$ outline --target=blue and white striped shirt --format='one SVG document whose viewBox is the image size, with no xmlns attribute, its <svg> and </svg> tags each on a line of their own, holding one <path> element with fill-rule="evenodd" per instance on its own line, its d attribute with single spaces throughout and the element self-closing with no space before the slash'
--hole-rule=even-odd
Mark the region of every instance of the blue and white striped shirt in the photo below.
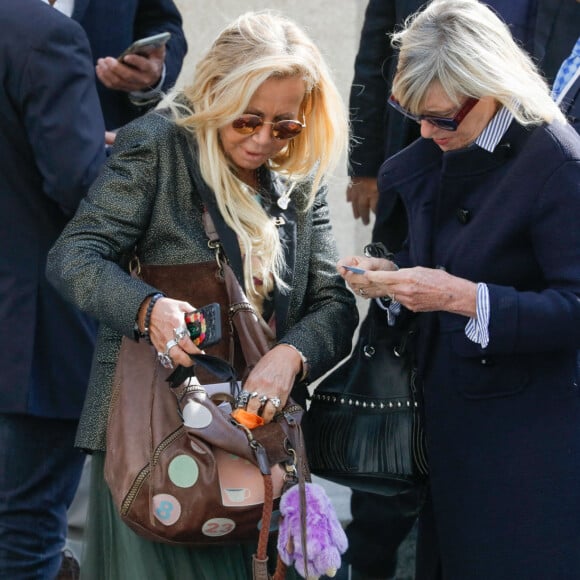
<svg viewBox="0 0 580 580">
<path fill-rule="evenodd" d="M 477 286 L 476 309 L 476 318 L 471 318 L 468 322 L 465 328 L 465 332 L 468 339 L 478 344 L 483 348 L 487 347 L 489 343 L 489 328 L 490 310 L 489 291 L 486 284 L 479 282 Z M 493 152 L 508 129 L 513 119 L 512 113 L 506 108 L 502 107 L 491 120 L 486 127 L 475 141 L 475 145 L 489 152 Z"/>
</svg>

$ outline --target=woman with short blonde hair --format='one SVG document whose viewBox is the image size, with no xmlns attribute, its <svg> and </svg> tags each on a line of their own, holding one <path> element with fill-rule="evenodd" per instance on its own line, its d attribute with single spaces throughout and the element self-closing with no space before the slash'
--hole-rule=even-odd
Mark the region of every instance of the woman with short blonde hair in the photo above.
<svg viewBox="0 0 580 580">
<path fill-rule="evenodd" d="M 377 219 L 388 213 L 380 204 L 401 198 L 408 216 L 408 236 L 404 247 L 392 260 L 353 256 L 342 259 L 338 266 L 354 265 L 367 271 L 358 275 L 339 268 L 349 285 L 362 296 L 386 301 L 385 326 L 411 311 L 419 313 L 416 385 L 422 395 L 430 473 L 426 501 L 419 518 L 416 580 L 565 580 L 580 577 L 580 392 L 579 385 L 580 304 L 580 138 L 551 101 L 548 87 L 527 55 L 514 43 L 505 24 L 486 6 L 476 0 L 433 0 L 392 37 L 400 52 L 390 105 L 419 124 L 422 137 L 381 165 Z"/>
<path fill-rule="evenodd" d="M 563 121 L 564 117 L 550 96 L 546 82 L 529 55 L 514 40 L 507 25 L 498 19 L 494 12 L 482 3 L 471 0 L 439 0 L 429 4 L 423 12 L 411 16 L 404 29 L 392 35 L 392 42 L 399 51 L 398 69 L 393 84 L 393 93 L 404 107 L 414 112 L 422 110 L 427 90 L 436 80 L 456 105 L 463 96 L 476 98 L 491 95 L 511 112 L 519 123 L 535 125 L 556 120 Z"/>
</svg>

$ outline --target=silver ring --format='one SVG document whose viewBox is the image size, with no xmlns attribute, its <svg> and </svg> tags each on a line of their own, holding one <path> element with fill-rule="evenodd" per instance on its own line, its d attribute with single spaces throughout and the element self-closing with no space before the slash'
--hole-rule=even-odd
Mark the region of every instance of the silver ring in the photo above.
<svg viewBox="0 0 580 580">
<path fill-rule="evenodd" d="M 391 297 L 392 302 L 396 302 L 396 296 L 393 292 L 393 295 Z"/>
<path fill-rule="evenodd" d="M 252 392 L 249 396 L 249 398 L 255 398 L 259 396 L 259 393 L 256 391 Z"/>
<path fill-rule="evenodd" d="M 158 360 L 161 365 L 165 368 L 169 369 L 173 369 L 174 368 L 173 361 L 169 354 L 167 352 L 165 353 L 158 352 L 157 355 Z"/>
<path fill-rule="evenodd" d="M 242 390 L 239 394 L 236 400 L 237 407 L 240 408 L 246 407 L 249 399 L 250 398 L 250 394 L 247 390 Z"/>
<path fill-rule="evenodd" d="M 270 398 L 266 395 L 261 395 L 259 398 L 260 406 L 264 406 L 269 399 Z"/>
<path fill-rule="evenodd" d="M 188 330 L 186 326 L 182 326 L 174 329 L 174 337 L 176 342 L 178 343 L 184 338 L 188 336 L 189 334 Z"/>
<path fill-rule="evenodd" d="M 166 344 L 166 348 L 165 353 L 166 354 L 168 355 L 171 348 L 178 345 L 178 341 L 174 339 L 170 339 Z"/>
<path fill-rule="evenodd" d="M 157 357 L 161 365 L 165 368 L 169 369 L 173 369 L 174 367 L 173 361 L 169 353 L 170 349 L 178 344 L 176 340 L 172 339 L 166 343 L 166 349 L 164 353 L 158 352 Z"/>
<path fill-rule="evenodd" d="M 280 398 L 275 396 L 276 397 L 273 397 L 269 398 L 269 400 L 273 406 L 277 409 L 279 409 L 281 402 Z"/>
<path fill-rule="evenodd" d="M 365 297 L 367 295 L 366 291 L 362 288 L 359 288 L 358 293 L 360 296 Z"/>
</svg>

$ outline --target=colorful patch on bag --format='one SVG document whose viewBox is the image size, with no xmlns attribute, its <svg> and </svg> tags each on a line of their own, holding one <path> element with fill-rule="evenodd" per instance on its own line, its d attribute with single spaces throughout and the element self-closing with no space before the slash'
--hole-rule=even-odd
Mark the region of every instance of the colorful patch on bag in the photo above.
<svg viewBox="0 0 580 580">
<path fill-rule="evenodd" d="M 212 518 L 204 523 L 202 527 L 202 533 L 207 536 L 212 537 L 217 537 L 226 535 L 230 533 L 235 529 L 236 525 L 234 521 L 228 518 Z"/>
<path fill-rule="evenodd" d="M 223 506 L 250 506 L 262 504 L 264 500 L 264 480 L 257 466 L 245 459 L 220 449 L 214 449 Z M 275 464 L 271 469 L 274 499 L 280 497 L 284 481 L 284 472 L 280 465 Z"/>
<path fill-rule="evenodd" d="M 185 406 L 182 413 L 184 425 L 193 428 L 204 428 L 211 424 L 212 420 L 211 412 L 203 405 L 190 399 Z"/>
<path fill-rule="evenodd" d="M 197 463 L 193 457 L 183 454 L 181 454 L 172 459 L 168 467 L 168 475 L 173 484 L 178 487 L 185 488 L 192 487 L 197 482 L 199 475 L 199 468 Z"/>
<path fill-rule="evenodd" d="M 169 494 L 157 494 L 152 498 L 155 518 L 163 524 L 167 526 L 173 525 L 179 520 L 181 513 L 181 504 L 175 497 Z"/>
</svg>

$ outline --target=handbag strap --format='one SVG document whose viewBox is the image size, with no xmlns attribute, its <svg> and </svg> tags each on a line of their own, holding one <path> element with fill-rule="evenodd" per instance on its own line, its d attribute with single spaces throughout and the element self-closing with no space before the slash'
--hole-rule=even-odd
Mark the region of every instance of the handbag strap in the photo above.
<svg viewBox="0 0 580 580">
<path fill-rule="evenodd" d="M 210 213 L 205 209 L 202 219 L 210 247 L 215 249 L 217 261 L 222 275 L 225 279 L 227 291 L 230 301 L 230 315 L 238 333 L 247 366 L 251 369 L 270 348 L 269 342 L 273 338 L 266 335 L 266 330 L 260 323 L 261 316 L 257 314 L 247 299 L 239 282 L 228 262 Z M 253 580 L 269 580 L 267 548 L 273 509 L 273 486 L 268 461 L 260 461 L 260 447 L 254 448 L 263 477 L 265 490 L 261 529 L 259 535 L 257 550 L 252 559 Z M 300 487 L 301 537 L 302 548 L 307 573 L 307 543 L 305 478 L 301 467 L 298 471 L 298 483 Z M 277 580 L 285 577 L 286 566 L 279 556 L 273 578 Z M 305 456 L 304 449 L 300 446 L 295 451 L 297 463 Z M 198 355 L 194 358 L 202 364 L 214 364 L 214 362 Z M 298 433 L 294 441 L 302 441 Z M 295 427 L 300 431 L 300 426 L 296 423 Z"/>
<path fill-rule="evenodd" d="M 194 366 L 186 367 L 180 365 L 168 376 L 167 380 L 170 384 L 171 388 L 176 388 L 189 378 L 195 375 L 195 366 L 199 365 L 217 378 L 222 382 L 226 382 L 235 383 L 236 379 L 236 371 L 227 361 L 215 356 L 204 354 L 188 354 L 194 363 Z"/>
</svg>

